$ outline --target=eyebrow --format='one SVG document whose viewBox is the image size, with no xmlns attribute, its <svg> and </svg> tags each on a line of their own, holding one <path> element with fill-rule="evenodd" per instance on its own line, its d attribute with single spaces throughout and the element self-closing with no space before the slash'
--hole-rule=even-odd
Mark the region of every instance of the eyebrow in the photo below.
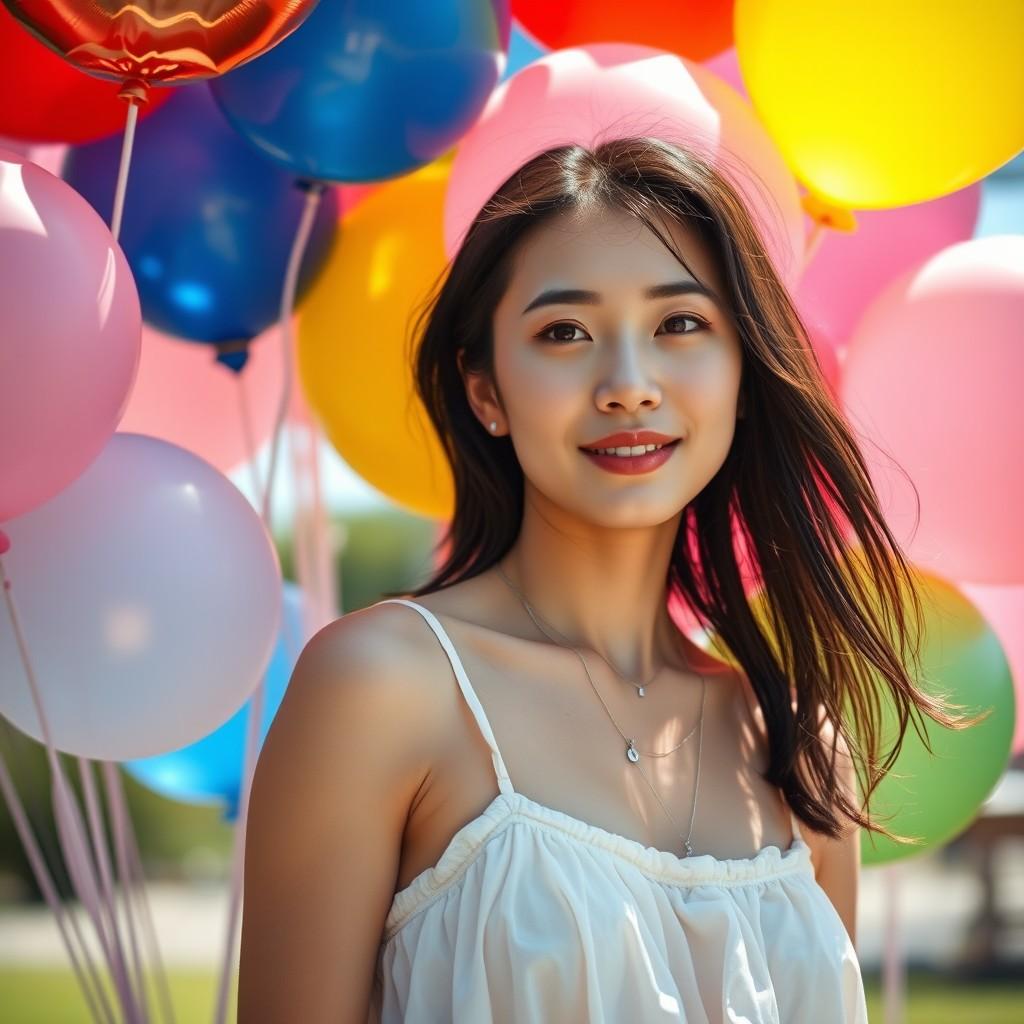
<svg viewBox="0 0 1024 1024">
<path fill-rule="evenodd" d="M 602 295 L 594 290 L 571 289 L 552 289 L 542 292 L 526 306 L 521 316 L 541 306 L 566 304 L 577 304 L 596 305 L 602 302 Z M 682 280 L 653 286 L 645 290 L 644 297 L 651 300 L 685 294 L 701 294 L 720 305 L 718 297 L 712 289 L 701 283 L 693 280 Z"/>
</svg>

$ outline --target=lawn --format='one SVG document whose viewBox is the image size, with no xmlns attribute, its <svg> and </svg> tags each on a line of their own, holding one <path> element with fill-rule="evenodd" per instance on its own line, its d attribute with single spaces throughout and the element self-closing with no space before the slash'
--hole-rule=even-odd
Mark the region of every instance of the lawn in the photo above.
<svg viewBox="0 0 1024 1024">
<path fill-rule="evenodd" d="M 908 983 L 909 1004 L 906 1024 L 1017 1024 L 1024 1019 L 1024 985 L 1004 983 L 970 984 L 945 982 L 932 976 L 911 974 Z M 26 969 L 0 969 L 0 1002 L 3 1024 L 91 1024 L 74 975 L 64 970 Z M 177 1021 L 183 1024 L 212 1021 L 217 978 L 208 972 L 175 970 L 170 977 L 171 993 Z M 880 987 L 877 977 L 867 977 L 866 982 L 871 1023 L 882 1022 Z M 232 997 L 227 1021 L 235 1021 L 235 1003 Z M 163 1020 L 157 1013 L 151 1020 Z"/>
</svg>

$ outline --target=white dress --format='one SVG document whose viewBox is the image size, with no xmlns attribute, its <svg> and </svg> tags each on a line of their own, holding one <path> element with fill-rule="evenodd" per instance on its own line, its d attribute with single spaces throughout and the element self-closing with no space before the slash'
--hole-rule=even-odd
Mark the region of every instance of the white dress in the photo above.
<svg viewBox="0 0 1024 1024">
<path fill-rule="evenodd" d="M 500 792 L 485 810 L 455 834 L 436 865 L 423 871 L 395 895 L 386 921 L 378 958 L 381 985 L 371 1018 L 386 1024 L 589 1022 L 593 1024 L 646 1024 L 650 1022 L 784 1024 L 868 1024 L 859 957 L 841 919 L 818 882 L 796 815 L 790 814 L 794 836 L 788 849 L 766 846 L 750 858 L 720 859 L 705 853 L 683 858 L 612 833 L 515 792 L 485 713 L 448 635 L 432 611 L 410 600 L 389 599 L 416 609 L 432 628 L 450 660 L 459 685 L 491 752 Z"/>
</svg>

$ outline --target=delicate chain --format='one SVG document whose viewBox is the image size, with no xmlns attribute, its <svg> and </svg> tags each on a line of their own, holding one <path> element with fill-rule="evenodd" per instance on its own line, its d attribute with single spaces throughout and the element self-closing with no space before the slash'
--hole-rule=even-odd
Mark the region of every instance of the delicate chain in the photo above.
<svg viewBox="0 0 1024 1024">
<path fill-rule="evenodd" d="M 496 563 L 495 567 L 506 583 L 519 597 L 521 601 L 535 623 L 541 631 L 546 633 L 550 639 L 555 640 L 549 633 L 547 633 L 537 620 L 537 618 L 520 591 L 513 585 L 501 568 L 500 564 Z M 631 680 L 627 680 L 637 691 L 638 697 L 644 697 L 646 688 L 651 684 L 660 670 L 655 670 L 649 680 L 640 686 Z M 622 678 L 622 676 L 600 652 L 596 652 L 617 677 Z M 548 624 L 548 628 L 564 640 L 568 640 L 565 636 Z M 649 756 L 665 756 L 665 754 L 653 754 Z M 677 747 L 665 753 L 672 753 Z M 565 644 L 561 646 L 569 646 Z"/>
<path fill-rule="evenodd" d="M 591 686 L 616 729 L 627 743 L 627 759 L 635 765 L 680 837 L 683 841 L 687 856 L 692 856 L 693 850 L 690 842 L 698 797 L 704 713 L 707 682 L 702 673 L 702 691 L 701 710 L 698 725 L 698 742 L 694 793 L 688 832 L 684 837 L 673 815 L 669 811 L 657 790 L 639 764 L 641 752 L 636 749 L 634 741 L 623 733 L 609 710 L 592 677 L 585 659 L 578 648 L 570 644 L 557 644 L 574 651 L 581 660 Z M 522 593 L 515 587 L 501 569 L 500 565 L 496 563 L 496 569 L 501 577 L 516 594 L 536 626 L 550 638 L 554 639 L 540 624 Z M 644 756 L 665 756 L 677 749 L 693 735 L 693 729 L 673 750 L 660 754 L 647 754 Z"/>
<path fill-rule="evenodd" d="M 519 597 L 521 602 L 533 621 L 540 631 L 546 635 L 549 639 L 554 640 L 550 633 L 541 624 L 537 616 L 521 592 L 510 582 L 505 574 L 501 570 L 500 565 L 496 565 L 497 570 L 504 580 Z M 699 727 L 696 724 L 687 735 L 675 746 L 664 752 L 643 751 L 636 748 L 633 740 L 628 740 L 629 749 L 645 756 L 658 758 L 667 756 L 673 753 L 692 737 Z M 623 739 L 627 739 L 626 735 L 622 731 L 600 694 L 595 687 L 595 691 L 605 708 L 606 712 L 619 732 Z M 575 651 L 579 654 L 579 652 L 572 644 L 559 644 L 559 646 L 567 647 Z M 586 667 L 585 660 L 583 665 Z M 607 663 L 607 659 L 603 659 Z M 565 636 L 559 633 L 560 636 Z"/>
</svg>

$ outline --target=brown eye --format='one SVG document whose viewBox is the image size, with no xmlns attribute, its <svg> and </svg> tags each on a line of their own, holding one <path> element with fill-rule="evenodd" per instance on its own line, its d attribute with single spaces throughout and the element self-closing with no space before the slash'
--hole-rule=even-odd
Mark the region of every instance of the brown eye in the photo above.
<svg viewBox="0 0 1024 1024">
<path fill-rule="evenodd" d="M 682 330 L 669 330 L 665 333 L 674 334 L 689 334 L 708 327 L 709 323 L 702 318 L 687 314 L 674 314 L 663 321 L 663 325 L 683 321 L 689 321 L 697 325 L 697 329 L 692 331 Z"/>
<path fill-rule="evenodd" d="M 570 322 L 559 322 L 549 326 L 536 337 L 556 344 L 576 342 L 583 339 L 571 336 L 573 331 L 583 331 L 583 329 L 577 325 Z M 551 332 L 560 331 L 564 332 L 562 336 L 550 337 Z"/>
</svg>

